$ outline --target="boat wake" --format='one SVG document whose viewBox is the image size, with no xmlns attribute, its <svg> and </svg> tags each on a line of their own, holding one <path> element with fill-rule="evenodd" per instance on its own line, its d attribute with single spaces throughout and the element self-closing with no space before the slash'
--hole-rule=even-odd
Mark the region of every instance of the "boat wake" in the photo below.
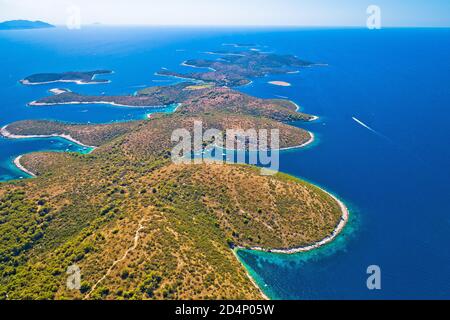
<svg viewBox="0 0 450 320">
<path fill-rule="evenodd" d="M 377 131 L 372 128 L 360 120 L 355 117 L 352 117 L 353 120 L 357 123 L 363 127 L 367 129 L 373 133 L 384 139 L 388 140 L 389 142 L 393 142 L 389 138 Z"/>
</svg>

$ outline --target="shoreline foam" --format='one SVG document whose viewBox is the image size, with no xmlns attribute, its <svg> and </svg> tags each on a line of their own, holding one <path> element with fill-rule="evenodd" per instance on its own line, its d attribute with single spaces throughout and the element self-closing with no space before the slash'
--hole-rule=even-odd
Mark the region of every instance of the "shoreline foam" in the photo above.
<svg viewBox="0 0 450 320">
<path fill-rule="evenodd" d="M 173 113 L 177 112 L 177 111 L 182 105 L 182 103 L 178 103 L 177 105 L 171 113 Z M 146 114 L 146 119 L 151 119 L 153 115 L 159 113 L 157 112 L 153 113 Z"/>
<path fill-rule="evenodd" d="M 24 155 L 19 155 L 21 156 L 16 157 L 13 162 L 16 167 L 23 172 L 31 176 L 32 177 L 36 177 L 36 174 L 35 174 L 29 170 L 24 167 L 20 162 L 20 161 L 23 156 Z"/>
<path fill-rule="evenodd" d="M 341 210 L 342 214 L 341 219 L 336 227 L 330 235 L 319 241 L 311 245 L 299 247 L 295 247 L 287 249 L 267 249 L 260 247 L 255 247 L 247 248 L 239 246 L 235 246 L 232 250 L 236 258 L 241 264 L 244 267 L 246 274 L 254 286 L 261 292 L 262 296 L 265 300 L 272 300 L 263 290 L 262 288 L 250 273 L 249 269 L 239 258 L 237 254 L 237 250 L 245 250 L 266 252 L 280 254 L 285 254 L 290 255 L 298 253 L 311 251 L 319 248 L 327 244 L 332 242 L 343 231 L 349 220 L 350 213 L 348 207 L 336 196 L 331 193 L 320 187 L 315 186 L 333 198 L 338 204 Z"/>
<path fill-rule="evenodd" d="M 134 108 L 143 108 L 141 109 L 148 108 L 158 108 L 167 107 L 165 106 L 138 106 L 119 104 L 114 102 L 100 101 L 87 102 L 75 101 L 68 102 L 52 103 L 40 103 L 36 101 L 31 101 L 33 102 L 28 103 L 28 106 L 47 106 L 68 105 L 73 105 L 94 104 L 98 104 L 115 106 L 119 107 Z"/>
<path fill-rule="evenodd" d="M 57 137 L 65 139 L 79 145 L 83 147 L 95 149 L 98 147 L 94 146 L 90 146 L 83 143 L 75 139 L 69 135 L 62 134 L 40 135 L 17 135 L 13 134 L 6 130 L 7 126 L 7 125 L 0 129 L 0 135 L 4 136 L 5 138 L 14 139 L 23 139 L 44 138 L 55 138 Z"/>
<path fill-rule="evenodd" d="M 27 80 L 23 79 L 19 81 L 19 82 L 24 85 L 38 85 L 56 83 L 74 83 L 78 85 L 88 85 L 93 84 L 91 85 L 98 84 L 106 84 L 111 83 L 111 80 L 109 80 L 98 82 L 99 81 L 84 82 L 80 80 L 58 80 L 43 82 L 30 82 Z"/>
<path fill-rule="evenodd" d="M 310 136 L 310 139 L 302 144 L 297 146 L 287 147 L 278 149 L 278 151 L 283 151 L 295 149 L 303 148 L 311 144 L 315 141 L 315 136 L 313 132 L 307 131 Z"/>
<path fill-rule="evenodd" d="M 327 194 L 331 197 L 336 201 L 340 208 L 342 213 L 341 219 L 332 233 L 323 239 L 310 245 L 305 246 L 282 249 L 268 249 L 260 247 L 252 247 L 248 248 L 242 247 L 235 247 L 238 249 L 245 249 L 254 251 L 258 251 L 274 253 L 287 254 L 294 254 L 303 252 L 307 252 L 321 247 L 333 241 L 343 230 L 348 223 L 350 214 L 349 210 L 345 204 L 337 197 L 331 193 L 322 188 L 315 186 Z"/>
<path fill-rule="evenodd" d="M 11 139 L 22 139 L 43 138 L 47 138 L 58 137 L 70 141 L 83 147 L 92 149 L 90 152 L 94 151 L 97 147 L 95 146 L 89 146 L 73 138 L 69 135 L 60 134 L 60 135 L 56 134 L 50 135 L 16 135 L 11 133 L 6 129 L 7 125 L 0 129 L 0 135 L 6 138 Z M 14 159 L 13 163 L 20 171 L 24 172 L 32 177 L 36 177 L 36 174 L 35 174 L 23 166 L 20 161 L 23 156 L 22 154 Z"/>
<path fill-rule="evenodd" d="M 299 112 L 301 109 L 300 105 L 299 105 L 293 101 L 292 100 L 288 100 L 296 106 L 296 110 L 294 111 Z M 313 117 L 307 121 L 310 122 L 312 122 L 317 120 L 321 118 L 320 117 L 315 115 L 310 115 Z"/>
<path fill-rule="evenodd" d="M 264 292 L 261 287 L 257 284 L 256 280 L 252 277 L 249 271 L 245 266 L 240 260 L 237 254 L 235 249 L 230 250 L 232 251 L 234 255 L 237 260 L 243 267 L 246 274 L 248 278 L 254 286 L 255 286 L 262 296 L 264 300 L 271 300 Z"/>
<path fill-rule="evenodd" d="M 290 150 L 294 149 L 298 149 L 303 148 L 311 144 L 315 141 L 315 137 L 314 133 L 309 131 L 305 130 L 310 136 L 310 139 L 302 144 L 300 145 L 288 147 L 279 148 L 277 149 L 272 149 L 277 152 L 278 152 Z M 231 150 L 226 148 L 219 147 L 221 146 L 214 145 L 217 149 L 217 147 L 222 150 L 225 151 L 241 152 L 244 150 L 242 149 L 235 149 Z M 265 152 L 269 151 L 270 150 L 266 149 L 264 150 L 259 150 Z M 246 152 L 249 152 L 247 149 Z"/>
<path fill-rule="evenodd" d="M 48 81 L 40 82 L 29 82 L 31 81 L 24 79 L 18 81 L 23 85 L 38 85 L 56 83 L 60 82 L 61 83 L 74 83 L 78 85 L 100 84 L 108 84 L 112 82 L 111 80 L 106 79 L 103 81 L 93 81 L 97 75 L 104 74 L 114 74 L 114 71 L 113 71 L 103 73 L 95 74 L 94 74 L 89 82 L 85 82 L 81 80 L 62 80 L 64 79 Z"/>
<path fill-rule="evenodd" d="M 188 82 L 200 83 L 204 83 L 204 81 L 196 79 L 184 77 L 172 75 L 162 74 L 158 73 L 160 72 L 155 72 L 154 75 L 157 76 L 172 78 L 176 79 L 185 80 Z"/>
<path fill-rule="evenodd" d="M 187 61 L 185 61 L 180 64 L 182 66 L 194 68 L 199 69 L 207 69 L 211 71 L 216 72 L 217 70 L 213 69 L 215 68 L 207 67 L 201 67 L 193 65 L 188 64 Z"/>
<path fill-rule="evenodd" d="M 58 88 L 54 88 L 49 90 L 47 90 L 51 93 L 55 95 L 59 95 L 64 93 L 71 92 L 69 89 Z"/>
</svg>

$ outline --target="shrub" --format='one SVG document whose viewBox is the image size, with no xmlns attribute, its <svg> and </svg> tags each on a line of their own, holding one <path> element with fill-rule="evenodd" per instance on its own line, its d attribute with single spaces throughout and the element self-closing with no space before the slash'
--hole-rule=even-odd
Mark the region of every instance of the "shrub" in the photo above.
<svg viewBox="0 0 450 320">
<path fill-rule="evenodd" d="M 147 275 L 145 280 L 144 280 L 140 286 L 140 288 L 141 292 L 145 293 L 150 298 L 154 296 L 154 292 L 159 286 L 162 279 L 160 275 L 157 273 L 152 271 Z"/>
</svg>

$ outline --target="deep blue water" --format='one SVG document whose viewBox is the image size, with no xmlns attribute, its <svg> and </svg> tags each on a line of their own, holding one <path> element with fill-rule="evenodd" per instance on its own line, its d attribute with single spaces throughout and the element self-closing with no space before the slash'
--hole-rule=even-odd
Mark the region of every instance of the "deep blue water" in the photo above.
<svg viewBox="0 0 450 320">
<path fill-rule="evenodd" d="M 62 29 L 0 32 L 0 97 L 0 126 L 16 120 L 41 118 L 77 122 L 105 122 L 130 120 L 143 117 L 143 110 L 97 106 L 72 106 L 29 108 L 24 104 L 45 94 L 48 89 L 62 85 L 23 87 L 16 81 L 34 72 L 81 70 L 105 68 L 114 70 L 116 74 L 104 76 L 113 83 L 87 86 L 63 85 L 71 90 L 83 93 L 130 93 L 145 85 L 165 84 L 172 80 L 153 75 L 161 66 L 181 71 L 180 62 L 188 58 L 209 57 L 200 52 L 222 49 L 221 43 L 257 43 L 264 50 L 295 54 L 305 59 L 329 65 L 304 69 L 300 73 L 256 79 L 253 84 L 239 90 L 262 97 L 285 96 L 301 105 L 304 111 L 321 116 L 320 122 L 299 125 L 312 131 L 318 136 L 318 143 L 303 150 L 284 152 L 281 156 L 281 170 L 306 179 L 323 187 L 339 196 L 351 208 L 352 218 L 343 235 L 331 244 L 308 253 L 290 256 L 244 251 L 239 251 L 239 257 L 269 296 L 277 299 L 450 298 L 450 191 L 450 150 L 447 145 L 450 134 L 450 29 L 388 29 L 376 31 L 353 29 L 302 29 L 274 30 L 202 29 L 86 28 L 79 31 L 69 31 Z M 50 148 L 45 139 L 22 142 L 0 139 L 1 163 L 20 153 Z M 366 286 L 368 265 L 379 265 L 382 272 L 382 291 L 369 291 Z M 292 87 L 277 87 L 266 83 L 271 80 L 282 80 L 292 83 Z M 372 132 L 355 121 L 351 117 L 361 120 L 377 132 Z M 2 165 L 0 175 L 15 175 Z"/>
</svg>

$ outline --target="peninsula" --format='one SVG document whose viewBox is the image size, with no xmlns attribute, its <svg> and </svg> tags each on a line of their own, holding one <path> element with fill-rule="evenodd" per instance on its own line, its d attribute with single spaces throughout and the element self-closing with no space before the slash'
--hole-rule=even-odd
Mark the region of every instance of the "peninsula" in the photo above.
<svg viewBox="0 0 450 320">
<path fill-rule="evenodd" d="M 29 103 L 29 106 L 46 106 L 68 104 L 107 104 L 130 107 L 150 107 L 161 108 L 159 107 L 175 104 L 182 104 L 181 112 L 190 114 L 203 112 L 218 111 L 218 110 L 240 114 L 259 115 L 282 121 L 290 121 L 297 120 L 312 121 L 316 117 L 303 113 L 297 112 L 297 105 L 289 100 L 279 99 L 262 99 L 254 97 L 226 87 L 221 87 L 214 85 L 196 85 L 190 82 L 185 82 L 174 85 L 150 87 L 140 90 L 135 95 L 112 96 L 107 96 L 103 95 L 99 96 L 83 95 L 65 90 L 58 89 L 55 94 Z"/>
<path fill-rule="evenodd" d="M 311 136 L 309 132 L 303 129 L 292 126 L 270 119 L 245 115 L 224 114 L 216 112 L 214 113 L 204 113 L 192 115 L 178 113 L 171 115 L 167 115 L 159 114 L 152 117 L 152 125 L 158 129 L 150 131 L 153 135 L 153 139 L 157 138 L 159 141 L 158 147 L 163 150 L 172 148 L 171 137 L 172 132 L 178 128 L 184 128 L 193 133 L 194 121 L 200 121 L 208 126 L 204 130 L 215 128 L 221 130 L 224 134 L 227 128 L 238 128 L 243 130 L 254 129 L 258 130 L 263 129 L 279 129 L 280 148 L 285 149 L 302 147 L 311 142 Z M 92 125 L 70 124 L 59 122 L 39 120 L 26 120 L 12 123 L 0 129 L 0 134 L 7 138 L 17 139 L 43 137 L 52 137 L 57 136 L 65 138 L 84 146 L 95 147 L 101 146 L 107 142 L 131 132 L 144 125 L 147 121 L 137 121 L 107 124 Z"/>
</svg>

